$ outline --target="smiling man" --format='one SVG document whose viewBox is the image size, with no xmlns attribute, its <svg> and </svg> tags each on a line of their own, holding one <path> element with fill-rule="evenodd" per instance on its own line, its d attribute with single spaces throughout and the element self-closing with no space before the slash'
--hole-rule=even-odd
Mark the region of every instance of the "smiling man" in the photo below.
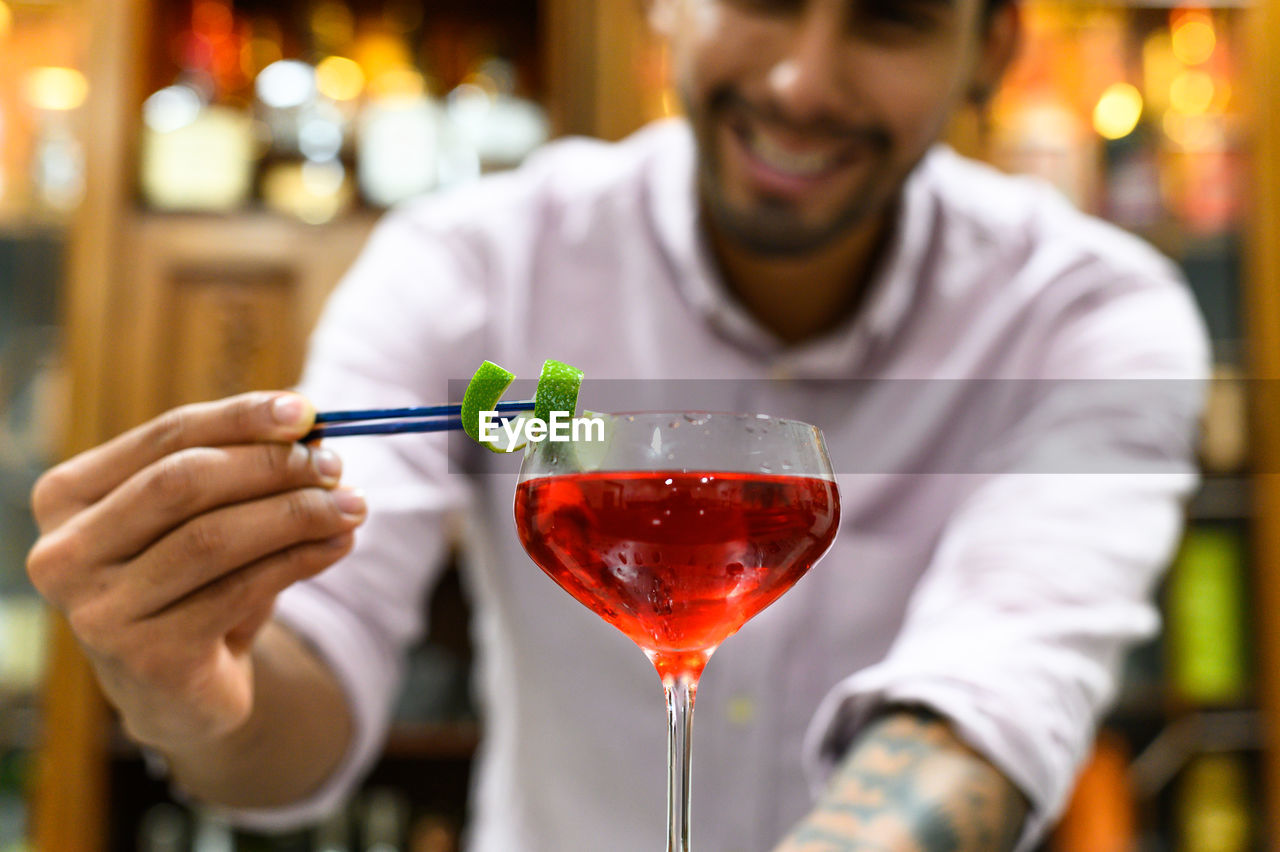
<svg viewBox="0 0 1280 852">
<path fill-rule="evenodd" d="M 811 3 L 761 0 L 715 3 L 663 3 L 658 0 L 654 17 L 671 42 L 678 88 L 698 142 L 700 190 L 714 249 L 736 294 L 755 315 L 770 317 L 773 330 L 791 342 L 837 324 L 855 303 L 867 272 L 895 217 L 897 197 L 908 174 L 937 140 L 954 111 L 966 101 L 982 101 L 991 93 L 1015 49 L 1018 29 L 1015 7 L 1003 0 L 879 0 Z M 806 280 L 801 303 L 783 281 Z"/>
<path fill-rule="evenodd" d="M 621 401 L 588 384 L 583 401 L 593 407 L 708 408 L 781 414 L 821 426 L 838 472 L 841 532 L 824 562 L 717 651 L 700 689 L 693 779 L 697 852 L 985 852 L 1032 847 L 1060 812 L 1115 684 L 1123 650 L 1158 627 L 1151 592 L 1178 538 L 1182 501 L 1191 489 L 1197 394 L 1152 397 L 1149 387 L 1190 387 L 1207 372 L 1202 325 L 1175 268 L 1142 243 L 1072 209 L 1048 187 L 970 163 L 936 142 L 954 110 L 993 91 L 1018 41 L 1017 5 L 991 0 L 652 0 L 653 25 L 668 38 L 688 119 L 657 124 L 616 145 L 573 139 L 550 145 L 518 170 L 389 214 L 331 302 L 314 338 L 301 393 L 253 394 L 178 410 L 56 468 L 39 482 L 33 499 L 43 535 L 28 560 L 33 582 L 70 620 L 130 735 L 165 757 L 180 786 L 256 827 L 286 827 L 312 820 L 342 802 L 380 751 L 407 647 L 422 630 L 422 604 L 450 542 L 463 530 L 481 661 L 477 686 L 486 721 L 467 842 L 470 852 L 652 852 L 662 844 L 663 740 L 658 684 L 642 655 L 533 568 L 514 536 L 511 467 L 438 436 L 354 439 L 333 451 L 296 445 L 319 408 L 363 408 L 440 401 L 486 357 L 528 376 L 549 356 L 583 367 L 589 379 L 625 379 Z M 700 379 L 690 400 L 665 379 Z M 1078 392 L 1078 378 L 1121 393 Z"/>
</svg>

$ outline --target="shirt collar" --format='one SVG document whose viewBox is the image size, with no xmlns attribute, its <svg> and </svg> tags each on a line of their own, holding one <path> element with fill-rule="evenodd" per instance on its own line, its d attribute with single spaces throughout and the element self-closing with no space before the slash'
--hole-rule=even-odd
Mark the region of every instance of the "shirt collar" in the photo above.
<svg viewBox="0 0 1280 852">
<path fill-rule="evenodd" d="M 653 164 L 649 205 L 653 228 L 672 269 L 674 283 L 684 301 L 721 337 L 767 362 L 775 371 L 796 377 L 826 378 L 849 375 L 872 343 L 892 335 L 904 321 L 918 287 L 934 219 L 934 205 L 927 174 L 938 150 L 930 151 L 915 168 L 904 185 L 898 219 L 869 286 L 868 296 L 862 308 L 841 325 L 819 338 L 789 347 L 756 321 L 729 292 L 714 261 L 699 219 L 694 138 L 686 121 L 674 119 L 665 130 L 676 139 Z"/>
</svg>

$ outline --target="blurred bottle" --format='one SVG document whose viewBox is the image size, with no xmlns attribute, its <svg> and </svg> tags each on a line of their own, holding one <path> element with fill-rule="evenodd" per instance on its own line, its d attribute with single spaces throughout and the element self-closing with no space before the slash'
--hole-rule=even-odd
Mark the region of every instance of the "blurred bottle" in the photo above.
<svg viewBox="0 0 1280 852">
<path fill-rule="evenodd" d="M 408 826 L 409 806 L 406 798 L 400 791 L 389 788 L 374 788 L 363 794 L 360 805 L 360 844 L 358 848 L 363 852 L 404 852 Z"/>
<path fill-rule="evenodd" d="M 28 758 L 24 751 L 12 749 L 0 749 L 0 852 L 27 852 L 28 846 L 26 840 L 27 818 L 25 803 L 26 782 Z"/>
<path fill-rule="evenodd" d="M 351 827 L 349 813 L 349 808 L 342 808 L 324 820 L 316 830 L 313 848 L 316 852 L 351 852 Z"/>
<path fill-rule="evenodd" d="M 409 43 L 409 26 L 397 14 L 384 16 L 383 22 L 362 37 L 356 48 L 357 58 L 368 79 L 365 102 L 357 123 L 357 169 L 359 189 L 364 199 L 374 206 L 386 207 L 478 174 L 478 164 L 472 154 L 469 162 L 457 162 L 458 138 L 431 92 L 432 83 L 421 70 Z"/>
<path fill-rule="evenodd" d="M 171 803 L 160 803 L 154 805 L 145 812 L 141 820 L 138 832 L 138 852 L 187 852 L 191 839 L 189 818 L 185 811 Z"/>
<path fill-rule="evenodd" d="M 546 141 L 549 135 L 549 120 L 539 104 L 514 94 L 517 87 L 514 64 L 497 57 L 490 57 L 481 61 L 462 83 L 450 92 L 447 99 L 447 116 L 461 134 L 463 142 L 474 150 L 484 170 L 514 167 Z"/>
<path fill-rule="evenodd" d="M 355 42 L 355 18 L 348 4 L 336 0 L 320 0 L 307 5 L 304 20 L 302 59 L 278 59 L 261 70 L 255 79 L 255 108 L 268 144 L 260 169 L 259 182 L 261 198 L 269 209 L 318 225 L 335 219 L 350 208 L 355 194 L 352 167 L 353 123 L 365 83 L 363 72 L 351 56 Z"/>
<path fill-rule="evenodd" d="M 40 687 L 45 666 L 47 621 L 47 610 L 40 598 L 31 593 L 4 593 L 8 590 L 0 589 L 0 694 L 31 694 Z"/>
<path fill-rule="evenodd" d="M 480 171 L 478 157 L 463 142 L 439 105 L 421 91 L 410 90 L 373 94 L 359 118 L 357 166 L 360 190 L 364 198 L 375 206 L 387 207 L 438 188 L 457 184 L 478 176 Z M 406 70 L 404 81 L 410 82 L 416 73 Z"/>
<path fill-rule="evenodd" d="M 1199 524 L 1188 529 L 1172 569 L 1166 594 L 1167 646 L 1169 657 L 1170 688 L 1180 700 L 1202 705 L 1231 705 L 1244 701 L 1250 688 L 1245 645 L 1245 559 L 1242 533 L 1230 527 Z"/>
<path fill-rule="evenodd" d="M 1178 827 L 1176 849 L 1180 852 L 1245 852 L 1249 849 L 1253 832 L 1250 815 L 1247 770 L 1241 756 L 1229 754 L 1214 754 L 1199 756 L 1185 769 L 1177 791 L 1176 816 Z"/>
<path fill-rule="evenodd" d="M 1248 429 L 1248 384 L 1243 371 L 1237 367 L 1223 363 L 1214 366 L 1203 413 L 1199 455 L 1204 472 L 1211 474 L 1239 473 L 1247 467 L 1249 452 Z"/>
<path fill-rule="evenodd" d="M 256 78 L 255 87 L 258 109 L 270 140 L 270 147 L 262 163 L 260 181 L 262 200 L 268 208 L 314 224 L 330 221 L 347 209 L 353 197 L 353 188 L 342 154 L 347 141 L 347 119 L 341 108 L 319 90 L 316 67 L 298 60 L 280 60 L 265 68 Z"/>
<path fill-rule="evenodd" d="M 1223 233 L 1240 222 L 1244 168 L 1239 117 L 1233 114 L 1232 82 L 1234 61 L 1226 30 L 1214 12 L 1180 5 L 1169 12 L 1169 24 L 1161 34 L 1150 37 L 1148 85 L 1154 99 L 1161 104 L 1160 123 L 1164 139 L 1164 186 L 1167 202 L 1187 230 L 1199 237 Z"/>
<path fill-rule="evenodd" d="M 1080 774 L 1066 811 L 1050 843 L 1051 852 L 1133 852 L 1137 845 L 1136 822 L 1136 806 L 1128 775 L 1129 749 L 1123 737 L 1104 730 L 1099 735 L 1094 752 Z"/>
<path fill-rule="evenodd" d="M 236 852 L 234 835 L 230 825 L 224 820 L 208 813 L 199 813 L 196 817 L 196 821 L 191 848 L 192 852 Z"/>
<path fill-rule="evenodd" d="M 425 814 L 414 821 L 409 836 L 408 852 L 457 852 L 458 833 L 454 822 L 443 815 L 435 814 Z"/>
<path fill-rule="evenodd" d="M 1138 124 L 1125 134 L 1104 143 L 1104 178 L 1100 211 L 1106 219 L 1127 229 L 1141 233 L 1150 231 L 1166 217 L 1160 190 L 1160 178 L 1157 145 L 1149 128 L 1143 124 Z"/>
<path fill-rule="evenodd" d="M 25 74 L 22 87 L 24 98 L 34 114 L 35 127 L 30 164 L 30 179 L 37 208 L 54 216 L 67 214 L 78 206 L 84 192 L 84 154 L 75 123 L 78 111 L 88 96 L 89 87 L 86 77 L 76 69 L 64 67 L 38 67 Z"/>
<path fill-rule="evenodd" d="M 1024 100 L 1009 105 L 994 121 L 994 157 L 1000 166 L 1012 172 L 1037 176 L 1052 184 L 1076 206 L 1085 210 L 1094 209 L 1097 183 L 1098 141 L 1070 105 L 1054 91 L 1047 89 L 1027 94 Z"/>
<path fill-rule="evenodd" d="M 170 211 L 229 212 L 246 205 L 251 195 L 255 155 L 255 147 L 251 117 L 243 111 L 209 102 L 205 94 L 188 84 L 180 83 L 155 92 L 144 102 L 141 147 L 140 186 L 145 202 L 153 209 Z"/>
<path fill-rule="evenodd" d="M 245 70 L 245 56 L 249 51 L 249 29 L 237 23 L 228 0 L 193 0 L 185 28 L 171 36 L 171 53 L 180 70 L 175 83 L 154 93 L 144 102 L 141 145 L 140 186 L 145 203 L 157 210 L 227 213 L 245 205 L 250 198 L 257 148 L 252 119 L 247 110 L 249 77 Z"/>
<path fill-rule="evenodd" d="M 1086 210 L 1096 210 L 1099 178 L 1100 140 L 1089 125 L 1084 105 L 1078 102 L 1090 88 L 1090 77 L 1104 64 L 1104 48 L 1079 18 L 1086 12 L 1069 4 L 1025 3 L 1025 45 L 1019 61 L 994 98 L 991 109 L 991 154 L 997 165 L 1009 171 L 1037 176 L 1057 187 L 1074 205 Z M 1087 62 L 1082 53 L 1087 49 L 1097 55 Z"/>
</svg>

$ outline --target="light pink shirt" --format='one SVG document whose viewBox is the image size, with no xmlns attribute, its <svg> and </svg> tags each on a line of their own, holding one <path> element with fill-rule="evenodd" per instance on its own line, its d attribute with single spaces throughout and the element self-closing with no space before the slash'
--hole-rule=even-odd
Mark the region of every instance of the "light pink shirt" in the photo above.
<svg viewBox="0 0 1280 852">
<path fill-rule="evenodd" d="M 900 222 L 862 310 L 840 329 L 802 346 L 785 349 L 726 295 L 698 235 L 692 139 L 684 123 L 669 121 L 615 145 L 573 140 L 549 146 L 517 171 L 389 214 L 332 301 L 313 342 L 303 388 L 321 409 L 436 402 L 451 396 L 486 357 L 532 379 L 546 357 L 583 367 L 590 381 L 579 400 L 586 409 L 723 407 L 807 420 L 822 426 L 838 471 L 844 518 L 833 551 L 787 594 L 716 651 L 699 690 L 694 739 L 694 843 L 699 852 L 767 852 L 810 807 L 823 778 L 870 709 L 887 700 L 932 705 L 1022 789 L 1034 805 L 1024 849 L 1062 809 L 1098 716 L 1114 693 L 1122 650 L 1158 628 L 1150 593 L 1180 534 L 1181 502 L 1193 488 L 1192 433 L 1209 354 L 1200 321 L 1174 267 L 1141 242 L 1075 211 L 1041 182 L 1005 177 L 939 146 L 917 168 L 906 186 Z M 276 615 L 310 639 L 347 686 L 358 727 L 348 760 L 325 788 L 294 809 L 239 815 L 248 824 L 282 826 L 313 817 L 340 801 L 379 752 L 406 645 L 421 632 L 420 613 L 449 541 L 464 538 L 481 660 L 476 683 L 485 725 L 468 840 L 471 852 L 652 852 L 663 845 L 665 723 L 659 680 L 638 648 L 559 589 L 527 559 L 516 540 L 511 509 L 518 458 L 473 454 L 463 438 L 403 436 L 332 441 L 346 463 L 345 481 L 367 490 L 372 512 L 349 559 L 281 596 Z"/>
</svg>

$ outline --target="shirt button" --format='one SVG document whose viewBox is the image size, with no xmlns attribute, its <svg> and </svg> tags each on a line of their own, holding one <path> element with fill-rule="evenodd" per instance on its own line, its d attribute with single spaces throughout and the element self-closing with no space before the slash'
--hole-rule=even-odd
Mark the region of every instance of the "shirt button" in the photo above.
<svg viewBox="0 0 1280 852">
<path fill-rule="evenodd" d="M 728 704 L 726 713 L 728 721 L 733 725 L 744 726 L 754 721 L 756 706 L 754 699 L 748 696 L 738 696 L 731 699 Z"/>
</svg>

